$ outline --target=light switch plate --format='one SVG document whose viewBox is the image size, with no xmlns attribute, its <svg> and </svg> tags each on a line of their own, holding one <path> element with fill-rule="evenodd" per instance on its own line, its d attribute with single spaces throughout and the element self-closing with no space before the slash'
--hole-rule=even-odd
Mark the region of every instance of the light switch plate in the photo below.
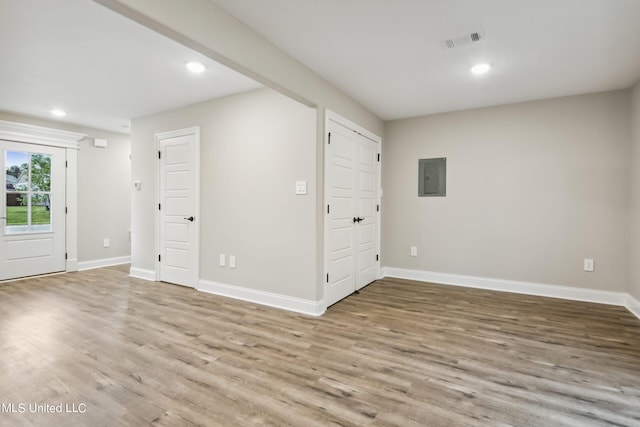
<svg viewBox="0 0 640 427">
<path fill-rule="evenodd" d="M 296 195 L 306 195 L 307 193 L 307 181 L 296 181 Z"/>
<path fill-rule="evenodd" d="M 589 272 L 593 272 L 594 270 L 594 266 L 595 264 L 593 259 L 584 259 L 584 271 Z"/>
</svg>

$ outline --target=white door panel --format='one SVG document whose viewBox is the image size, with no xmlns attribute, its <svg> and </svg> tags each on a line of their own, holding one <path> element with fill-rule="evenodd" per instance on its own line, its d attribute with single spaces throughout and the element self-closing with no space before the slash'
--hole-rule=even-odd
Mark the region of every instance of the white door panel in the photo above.
<svg viewBox="0 0 640 427">
<path fill-rule="evenodd" d="M 182 171 L 180 172 L 173 172 L 167 173 L 166 180 L 166 186 L 165 190 L 179 190 L 184 189 L 189 187 L 190 183 L 193 178 L 191 172 Z"/>
<path fill-rule="evenodd" d="M 160 223 L 160 240 L 159 278 L 163 281 L 192 287 L 196 287 L 199 274 L 198 261 L 198 223 L 199 219 L 197 198 L 198 190 L 198 169 L 199 133 L 193 129 L 157 135 L 160 165 L 159 169 L 160 179 L 159 197 L 160 211 L 159 219 Z"/>
<path fill-rule="evenodd" d="M 180 224 L 172 223 L 167 223 L 165 226 L 165 240 L 171 242 L 175 242 L 188 243 L 189 239 L 189 225 L 181 223 Z"/>
<path fill-rule="evenodd" d="M 66 153 L 64 148 L 43 146 L 34 144 L 0 141 L 0 160 L 3 170 L 1 183 L 3 193 L 0 199 L 0 280 L 65 271 L 66 228 L 65 207 L 66 176 L 65 169 Z"/>
<path fill-rule="evenodd" d="M 49 256 L 54 250 L 53 238 L 44 237 L 44 238 L 24 240 L 24 239 L 14 241 L 8 240 L 6 245 L 7 249 L 7 255 L 6 259 L 9 261 L 26 260 L 45 257 Z"/>
<path fill-rule="evenodd" d="M 327 282 L 325 296 L 326 304 L 330 305 L 372 282 L 376 279 L 377 267 L 378 234 L 377 213 L 378 144 L 343 125 L 329 121 L 330 142 L 327 146 L 326 163 L 327 202 L 328 206 L 326 254 L 327 260 Z"/>
<path fill-rule="evenodd" d="M 180 221 L 182 217 L 191 215 L 193 212 L 192 208 L 190 205 L 190 198 L 182 195 L 165 195 L 164 199 L 165 209 L 165 213 L 164 213 L 168 220 L 174 219 Z M 170 218 L 172 217 L 181 217 L 179 218 Z"/>
</svg>

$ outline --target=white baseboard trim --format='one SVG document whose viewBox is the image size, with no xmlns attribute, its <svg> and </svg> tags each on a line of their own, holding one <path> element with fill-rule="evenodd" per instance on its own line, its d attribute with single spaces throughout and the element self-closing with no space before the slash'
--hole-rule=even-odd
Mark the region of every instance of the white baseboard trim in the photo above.
<svg viewBox="0 0 640 427">
<path fill-rule="evenodd" d="M 146 280 L 151 281 L 156 281 L 156 274 L 155 270 L 150 270 L 132 267 L 130 269 L 130 277 Z"/>
<path fill-rule="evenodd" d="M 91 269 L 104 267 L 123 264 L 130 263 L 130 256 L 123 256 L 119 257 L 115 257 L 95 260 L 78 262 L 77 267 L 78 271 L 82 271 Z"/>
<path fill-rule="evenodd" d="M 74 258 L 70 258 L 66 260 L 65 267 L 65 271 L 68 272 L 73 272 L 78 271 L 78 260 Z"/>
<path fill-rule="evenodd" d="M 214 282 L 200 279 L 197 290 L 213 294 L 232 298 L 277 308 L 313 316 L 320 316 L 325 312 L 326 308 L 323 301 L 316 301 L 308 300 L 262 291 L 231 285 Z"/>
<path fill-rule="evenodd" d="M 451 274 L 389 267 L 383 267 L 383 277 L 389 277 L 473 288 L 509 292 L 530 295 L 549 297 L 587 302 L 624 306 L 640 319 L 640 303 L 628 294 L 621 292 L 614 292 L 536 283 Z"/>
<path fill-rule="evenodd" d="M 639 301 L 632 296 L 628 294 L 627 296 L 627 300 L 625 306 L 628 310 L 638 318 L 640 319 L 640 301 Z"/>
</svg>

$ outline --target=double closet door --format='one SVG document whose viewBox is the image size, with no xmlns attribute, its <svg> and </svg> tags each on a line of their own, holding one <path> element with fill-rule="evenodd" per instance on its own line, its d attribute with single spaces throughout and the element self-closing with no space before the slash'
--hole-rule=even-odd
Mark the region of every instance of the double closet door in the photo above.
<svg viewBox="0 0 640 427">
<path fill-rule="evenodd" d="M 378 252 L 378 178 L 379 144 L 357 132 L 330 119 L 328 128 L 329 134 L 327 146 L 325 177 L 327 202 L 326 211 L 326 262 L 327 270 L 325 300 L 328 306 L 342 299 L 375 280 L 377 275 Z"/>
</svg>

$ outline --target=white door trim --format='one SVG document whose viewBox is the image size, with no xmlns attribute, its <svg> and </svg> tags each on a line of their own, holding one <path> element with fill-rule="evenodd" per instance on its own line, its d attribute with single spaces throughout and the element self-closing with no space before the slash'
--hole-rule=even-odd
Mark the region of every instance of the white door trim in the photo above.
<svg viewBox="0 0 640 427">
<path fill-rule="evenodd" d="M 0 120 L 0 138 L 9 141 L 21 142 L 34 144 L 59 147 L 77 150 L 79 142 L 88 135 L 84 134 L 37 126 Z"/>
<path fill-rule="evenodd" d="M 329 238 L 329 221 L 327 221 L 327 207 L 330 197 L 328 185 L 327 181 L 329 160 L 327 147 L 328 143 L 329 123 L 332 121 L 348 128 L 377 143 L 379 148 L 379 153 L 382 153 L 382 138 L 344 117 L 326 108 L 324 114 L 324 133 L 323 137 L 324 167 L 323 175 L 324 185 L 324 202 L 322 207 L 323 217 L 323 263 L 324 273 L 322 277 L 323 300 L 327 306 L 326 283 L 326 276 L 329 269 L 329 256 L 327 243 Z M 376 251 L 380 255 L 381 241 L 381 222 L 382 206 L 381 199 L 383 194 L 381 184 L 381 172 L 382 158 L 377 165 L 377 199 L 376 203 L 380 205 L 380 209 L 377 213 L 377 244 Z M 376 278 L 381 278 L 381 262 L 379 258 L 376 264 Z"/>
<path fill-rule="evenodd" d="M 195 135 L 195 164 L 194 162 L 196 180 L 195 181 L 195 214 L 196 220 L 193 224 L 196 228 L 196 257 L 195 262 L 197 273 L 197 281 L 191 286 L 196 289 L 200 275 L 199 269 L 200 261 L 200 223 L 201 219 L 200 210 L 200 127 L 196 126 L 187 128 L 155 134 L 156 150 L 156 156 L 160 151 L 160 145 L 162 139 L 191 135 Z M 160 212 L 157 207 L 160 203 L 161 197 L 160 172 L 160 162 L 156 160 L 155 167 L 155 208 L 155 213 L 156 233 L 155 240 L 156 244 L 155 269 L 155 281 L 160 281 L 160 263 L 157 256 L 161 253 L 161 223 Z"/>
<path fill-rule="evenodd" d="M 65 148 L 67 165 L 66 170 L 66 189 L 65 187 L 67 213 L 66 218 L 66 272 L 77 271 L 78 258 L 77 229 L 77 186 L 78 154 L 79 142 L 88 135 L 84 134 L 37 126 L 0 120 L 0 139 L 17 142 Z"/>
</svg>

